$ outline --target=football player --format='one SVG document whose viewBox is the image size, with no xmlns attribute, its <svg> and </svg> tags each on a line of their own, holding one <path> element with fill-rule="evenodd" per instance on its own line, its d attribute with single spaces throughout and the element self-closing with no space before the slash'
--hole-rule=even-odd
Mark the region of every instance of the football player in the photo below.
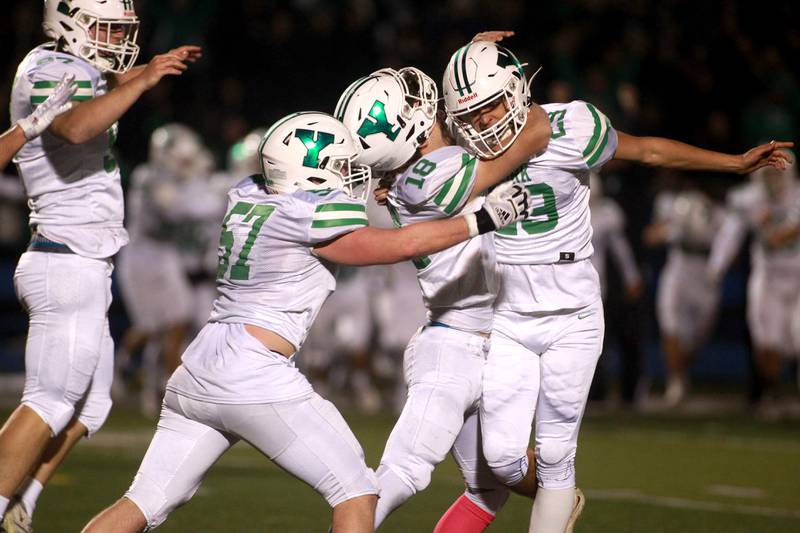
<svg viewBox="0 0 800 533">
<path fill-rule="evenodd" d="M 136 40 L 139 22 L 131 0 L 45 0 L 43 30 L 54 41 L 34 48 L 19 65 L 12 92 L 11 113 L 13 122 L 29 115 L 52 94 L 65 74 L 75 76 L 76 91 L 71 97 L 72 109 L 55 118 L 45 134 L 27 143 L 14 158 L 29 197 L 32 237 L 28 251 L 21 256 L 14 276 L 17 293 L 30 318 L 26 350 L 26 380 L 21 405 L 12 413 L 0 432 L 0 514 L 5 512 L 11 498 L 19 494 L 26 505 L 15 504 L 7 521 L 26 522 L 40 491 L 71 448 L 82 436 L 94 434 L 102 425 L 112 404 L 109 393 L 113 372 L 113 347 L 106 315 L 111 299 L 111 257 L 128 241 L 123 225 L 123 200 L 118 166 L 110 150 L 117 136 L 117 121 L 138 99 L 167 75 L 179 75 L 202 54 L 199 47 L 185 46 L 153 58 L 148 65 L 133 67 L 139 52 Z"/>
<path fill-rule="evenodd" d="M 800 355 L 800 347 L 794 341 L 792 321 L 800 302 L 800 183 L 797 178 L 797 162 L 786 169 L 762 168 L 752 173 L 751 182 L 730 192 L 727 201 L 728 210 L 724 223 L 714 240 L 709 267 L 711 279 L 718 281 L 730 265 L 748 232 L 753 234 L 751 250 L 751 269 L 747 290 L 747 319 L 755 350 L 757 370 L 765 392 L 761 406 L 764 416 L 773 417 L 780 414 L 774 395 L 779 382 L 782 359 Z"/>
<path fill-rule="evenodd" d="M 606 279 L 607 257 L 609 251 L 621 274 L 627 297 L 631 299 L 639 298 L 642 288 L 642 280 L 630 243 L 624 233 L 626 221 L 624 213 L 618 203 L 610 197 L 604 195 L 601 177 L 594 171 L 590 175 L 590 206 L 592 213 L 591 219 L 592 225 L 592 244 L 594 252 L 591 258 L 592 263 L 597 271 L 601 286 L 601 293 L 605 299 L 606 291 Z"/>
<path fill-rule="evenodd" d="M 722 223 L 723 212 L 702 191 L 690 189 L 678 193 L 662 192 L 656 197 L 653 223 L 645 229 L 645 241 L 649 246 L 668 244 L 669 248 L 666 264 L 660 275 L 656 307 L 667 371 L 664 403 L 668 408 L 678 405 L 685 395 L 688 383 L 688 369 L 692 356 L 701 346 L 708 336 L 714 323 L 719 301 L 719 284 L 709 282 L 706 274 L 711 244 Z"/>
<path fill-rule="evenodd" d="M 431 473 L 453 447 L 467 417 L 475 417 L 480 399 L 481 381 L 492 321 L 492 304 L 496 295 L 494 249 L 492 236 L 480 236 L 443 251 L 415 257 L 413 262 L 429 318 L 409 342 L 404 355 L 405 378 L 408 386 L 407 400 L 387 443 L 377 472 L 381 493 L 376 512 L 376 528 L 395 509 L 430 483 Z M 438 91 L 434 81 L 414 67 L 398 70 L 382 69 L 354 82 L 341 96 L 335 112 L 365 149 L 358 160 L 371 166 L 375 172 L 391 175 L 380 192 L 397 227 L 470 213 L 480 208 L 483 192 L 505 179 L 519 166 L 546 148 L 551 132 L 547 118 L 539 108 L 518 131 L 520 138 L 514 149 L 490 161 L 480 161 L 452 141 L 443 114 L 438 113 Z M 477 465 L 459 461 L 470 453 L 453 452 L 470 486 L 478 488 L 481 502 L 490 509 L 496 507 L 494 488 L 500 488 L 488 470 L 480 471 Z M 463 441 L 473 443 L 478 424 L 468 423 L 465 430 L 472 434 Z M 499 497 L 504 501 L 508 494 L 502 489 Z"/>
<path fill-rule="evenodd" d="M 625 234 L 626 217 L 618 203 L 611 197 L 604 195 L 602 178 L 594 171 L 590 175 L 590 200 L 593 254 L 591 259 L 600 279 L 601 291 L 607 323 L 620 315 L 611 315 L 616 309 L 606 305 L 608 294 L 606 271 L 609 266 L 609 256 L 620 275 L 624 296 L 624 308 L 618 312 L 627 311 L 638 302 L 643 288 L 642 279 L 629 242 Z M 609 342 L 617 342 L 620 362 L 620 389 L 622 401 L 628 403 L 635 402 L 640 378 L 641 356 L 639 333 L 638 328 L 623 318 L 614 320 L 611 338 L 605 335 L 603 352 L 606 356 L 599 359 L 589 399 L 600 401 L 606 400 L 607 391 L 606 366 Z"/>
<path fill-rule="evenodd" d="M 160 384 L 159 359 L 163 360 L 163 369 L 168 377 L 176 368 L 193 319 L 194 297 L 183 255 L 198 250 L 201 254 L 206 250 L 206 237 L 199 222 L 210 216 L 216 218 L 219 210 L 217 201 L 209 201 L 205 191 L 212 168 L 208 152 L 197 134 L 185 125 L 174 123 L 157 128 L 150 137 L 149 161 L 134 169 L 128 194 L 128 213 L 126 226 L 131 242 L 121 251 L 117 262 L 120 286 L 131 324 L 123 339 L 123 355 L 132 356 L 144 344 L 143 363 L 145 374 L 141 399 L 142 412 L 148 416 L 156 415 L 162 394 Z"/>
<path fill-rule="evenodd" d="M 495 306 L 492 340 L 484 373 L 480 415 L 485 459 L 497 478 L 514 491 L 538 483 L 531 519 L 531 531 L 538 533 L 571 531 L 571 520 L 584 502 L 575 487 L 575 456 L 578 432 L 595 366 L 603 345 L 604 321 L 598 275 L 590 261 L 592 255 L 588 176 L 612 158 L 671 168 L 724 171 L 746 173 L 769 164 L 783 166 L 788 156 L 778 149 L 792 143 L 770 143 L 736 156 L 704 150 L 664 138 L 631 136 L 615 130 L 603 113 L 590 103 L 577 101 L 542 106 L 550 118 L 552 134 L 547 150 L 520 169 L 514 181 L 526 186 L 534 202 L 530 217 L 494 235 L 502 287 Z M 444 74 L 443 87 L 447 115 L 470 149 L 482 157 L 495 157 L 514 147 L 530 105 L 523 68 L 510 51 L 490 41 L 468 43 L 453 54 Z M 530 468 L 527 450 L 535 413 L 535 468 Z M 452 527 L 444 522 L 439 531 L 473 531 L 462 525 Z"/>
<path fill-rule="evenodd" d="M 293 358 L 327 296 L 336 288 L 335 264 L 356 266 L 397 262 L 431 254 L 522 217 L 527 196 L 511 186 L 494 191 L 481 210 L 448 220 L 425 222 L 398 229 L 380 229 L 367 227 L 364 199 L 369 190 L 370 169 L 354 161 L 360 150 L 345 127 L 328 114 L 309 112 L 287 116 L 271 126 L 261 143 L 262 173 L 248 177 L 232 188 L 220 238 L 217 298 L 210 319 L 182 356 L 182 362 L 169 381 L 157 430 L 132 485 L 124 497 L 92 520 L 84 532 L 134 532 L 157 527 L 172 510 L 191 499 L 209 468 L 239 439 L 248 442 L 288 472 L 309 484 L 333 506 L 333 531 L 372 532 L 378 486 L 373 472 L 365 466 L 362 449 L 336 408 L 314 392 L 306 378 L 295 367 Z"/>
<path fill-rule="evenodd" d="M 71 107 L 70 99 L 77 90 L 74 74 L 65 74 L 55 88 L 52 94 L 29 115 L 18 120 L 15 125 L 0 136 L 0 169 L 5 168 L 19 150 L 23 147 L 25 143 L 38 137 L 45 131 L 56 117 L 68 111 Z"/>
</svg>

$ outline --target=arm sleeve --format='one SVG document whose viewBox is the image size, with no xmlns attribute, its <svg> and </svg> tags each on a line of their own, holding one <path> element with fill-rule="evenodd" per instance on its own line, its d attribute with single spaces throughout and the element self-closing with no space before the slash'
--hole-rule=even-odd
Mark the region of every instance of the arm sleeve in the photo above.
<svg viewBox="0 0 800 533">
<path fill-rule="evenodd" d="M 741 248 L 743 242 L 747 232 L 747 228 L 745 223 L 740 214 L 734 211 L 731 211 L 726 214 L 722 224 L 712 243 L 711 254 L 709 260 L 708 271 L 715 278 L 719 279 L 728 269 Z"/>
<path fill-rule="evenodd" d="M 458 153 L 449 156 L 436 162 L 423 159 L 419 161 L 409 169 L 403 173 L 395 187 L 394 197 L 398 202 L 431 210 L 442 217 L 448 217 L 459 212 L 463 208 L 474 189 L 476 172 L 478 161 L 476 157 L 472 156 L 462 149 L 458 149 Z M 421 174 L 427 170 L 426 174 Z"/>
<path fill-rule="evenodd" d="M 610 121 L 604 114 L 588 102 L 574 101 L 569 104 L 562 110 L 554 113 L 563 113 L 558 119 L 559 128 L 563 127 L 563 135 L 551 139 L 548 149 L 533 161 L 536 165 L 554 167 L 566 169 L 598 169 L 614 156 L 618 142 L 617 134 Z"/>
</svg>

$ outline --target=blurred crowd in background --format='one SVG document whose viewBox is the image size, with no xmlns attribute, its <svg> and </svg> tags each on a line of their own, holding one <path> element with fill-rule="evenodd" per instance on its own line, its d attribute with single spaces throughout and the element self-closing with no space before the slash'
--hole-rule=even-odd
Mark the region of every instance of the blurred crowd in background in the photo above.
<svg viewBox="0 0 800 533">
<path fill-rule="evenodd" d="M 132 169 L 147 161 L 151 133 L 162 125 L 179 121 L 197 132 L 211 157 L 205 172 L 218 185 L 232 181 L 229 150 L 249 132 L 296 110 L 332 111 L 340 94 L 355 79 L 381 67 L 417 66 L 438 81 L 452 52 L 481 30 L 510 29 L 517 35 L 504 43 L 526 64 L 529 75 L 542 66 L 531 90 L 537 103 L 589 100 L 608 115 L 616 129 L 633 134 L 669 137 L 734 154 L 771 139 L 797 141 L 800 128 L 800 27 L 796 24 L 800 10 L 794 2 L 701 2 L 686 0 L 570 0 L 548 3 L 513 0 L 447 0 L 440 2 L 405 0 L 297 0 L 285 2 L 261 0 L 135 0 L 140 21 L 141 62 L 181 44 L 202 44 L 205 58 L 181 78 L 168 80 L 146 95 L 121 122 L 117 148 L 124 181 L 130 194 Z M 652 237 L 658 193 L 691 189 L 704 193 L 710 202 L 723 207 L 728 190 L 748 179 L 699 173 L 684 174 L 609 163 L 598 178 L 606 195 L 619 204 L 625 220 L 622 225 L 636 273 L 632 278 L 629 266 L 607 268 L 607 348 L 592 397 L 640 404 L 652 390 L 663 391 L 665 375 L 656 310 L 658 279 L 665 262 L 666 248 Z M 356 402 L 369 411 L 392 404 L 391 377 L 399 374 L 399 354 L 405 341 L 381 340 L 389 333 L 402 336 L 407 332 L 390 331 L 392 308 L 414 317 L 418 303 L 393 301 L 409 290 L 387 289 L 401 277 L 415 286 L 412 268 L 380 272 L 378 283 L 367 274 L 356 274 L 351 297 L 340 297 L 342 309 L 364 306 L 365 322 L 321 324 L 307 351 L 325 351 L 331 331 L 346 341 L 335 349 L 346 354 L 349 377 L 320 362 L 316 374 L 321 385 L 357 391 Z M 742 398 L 759 399 L 745 315 L 748 258 L 743 252 L 724 277 L 714 330 L 691 367 L 694 383 L 740 389 Z M 28 238 L 25 204 L 13 193 L 14 168 L 7 168 L 0 191 L 0 371 L 22 371 L 26 318 L 14 294 L 11 274 Z M 30 49 L 43 41 L 41 1 L 8 0 L 0 20 L 0 100 L 8 101 L 16 66 Z M 118 283 L 110 316 L 114 338 L 119 342 L 131 321 Z M 783 382 L 797 384 L 796 364 L 786 368 Z M 0 109 L 0 123 L 8 124 L 7 109 Z M 311 353 L 307 364 L 314 366 L 320 358 Z M 213 279 L 212 265 L 203 282 Z M 204 278 L 194 266 L 193 279 Z"/>
</svg>

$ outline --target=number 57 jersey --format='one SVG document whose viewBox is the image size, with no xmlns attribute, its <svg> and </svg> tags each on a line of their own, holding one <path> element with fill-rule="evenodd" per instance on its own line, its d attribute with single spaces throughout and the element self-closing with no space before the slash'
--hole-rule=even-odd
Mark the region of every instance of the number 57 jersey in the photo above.
<svg viewBox="0 0 800 533">
<path fill-rule="evenodd" d="M 566 104 L 548 104 L 542 106 L 550 118 L 552 134 L 547 150 L 519 170 L 514 181 L 525 186 L 531 194 L 532 209 L 528 218 L 495 233 L 497 263 L 511 267 L 534 264 L 536 268 L 503 268 L 503 292 L 495 308 L 508 308 L 520 311 L 547 311 L 564 308 L 574 308 L 586 305 L 600 293 L 596 273 L 587 260 L 593 254 L 589 196 L 589 171 L 599 168 L 614 156 L 617 146 L 617 134 L 606 117 L 591 104 L 583 101 L 574 101 Z"/>
<path fill-rule="evenodd" d="M 243 180 L 230 190 L 227 214 L 223 220 L 219 251 L 220 258 L 217 276 L 218 294 L 209 321 L 251 324 L 271 330 L 292 343 L 296 349 L 300 348 L 312 323 L 328 295 L 335 289 L 337 267 L 313 254 L 314 246 L 368 225 L 365 206 L 339 190 L 309 191 L 298 190 L 291 193 L 270 194 L 265 191 L 262 179 L 256 175 Z"/>
</svg>

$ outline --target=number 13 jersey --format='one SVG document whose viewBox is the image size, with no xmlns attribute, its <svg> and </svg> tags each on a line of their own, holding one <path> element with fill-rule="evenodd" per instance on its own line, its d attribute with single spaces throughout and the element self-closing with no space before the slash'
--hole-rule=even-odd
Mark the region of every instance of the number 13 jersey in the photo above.
<svg viewBox="0 0 800 533">
<path fill-rule="evenodd" d="M 599 283 L 596 273 L 588 260 L 593 253 L 589 198 L 589 171 L 600 167 L 613 157 L 617 147 L 617 135 L 607 118 L 590 103 L 575 101 L 565 104 L 548 104 L 542 106 L 550 118 L 552 133 L 547 150 L 519 170 L 514 181 L 526 186 L 531 195 L 532 209 L 529 218 L 495 232 L 496 255 L 503 277 L 503 289 L 495 308 L 531 312 L 537 312 L 581 307 L 590 303 L 599 296 Z"/>
</svg>

